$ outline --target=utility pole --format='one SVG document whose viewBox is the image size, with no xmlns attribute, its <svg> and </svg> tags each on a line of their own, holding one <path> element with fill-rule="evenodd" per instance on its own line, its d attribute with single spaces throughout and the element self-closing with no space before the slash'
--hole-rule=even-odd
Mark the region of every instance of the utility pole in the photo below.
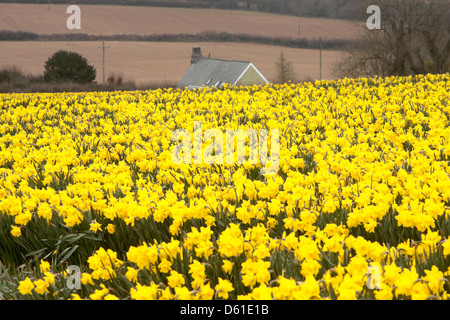
<svg viewBox="0 0 450 320">
<path fill-rule="evenodd" d="M 320 80 L 322 80 L 322 37 L 320 37 L 319 40 L 319 47 L 320 63 Z"/>
<path fill-rule="evenodd" d="M 105 42 L 103 39 L 103 43 L 102 47 L 98 47 L 98 48 L 102 48 L 103 50 L 103 57 L 102 61 L 103 73 L 103 84 L 105 84 L 105 51 L 107 48 L 111 48 L 108 46 L 106 48 L 105 43 Z"/>
</svg>

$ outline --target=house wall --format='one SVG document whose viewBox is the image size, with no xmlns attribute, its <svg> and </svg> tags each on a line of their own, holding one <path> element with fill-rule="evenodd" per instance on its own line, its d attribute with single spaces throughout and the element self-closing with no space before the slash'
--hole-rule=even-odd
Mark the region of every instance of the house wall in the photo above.
<svg viewBox="0 0 450 320">
<path fill-rule="evenodd" d="M 250 67 L 236 84 L 236 86 L 241 86 L 252 85 L 256 84 L 257 85 L 263 85 L 266 83 L 265 82 L 256 71 L 254 68 Z"/>
</svg>

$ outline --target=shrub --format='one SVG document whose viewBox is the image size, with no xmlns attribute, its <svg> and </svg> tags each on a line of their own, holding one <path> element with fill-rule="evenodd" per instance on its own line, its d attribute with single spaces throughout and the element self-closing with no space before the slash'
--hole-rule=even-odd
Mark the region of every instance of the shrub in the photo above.
<svg viewBox="0 0 450 320">
<path fill-rule="evenodd" d="M 96 77 L 96 71 L 94 67 L 88 64 L 87 59 L 77 53 L 60 50 L 53 54 L 46 62 L 44 76 L 45 81 L 73 81 L 79 83 L 89 83 L 94 81 Z"/>
<path fill-rule="evenodd" d="M 21 71 L 17 66 L 13 65 L 11 66 L 7 66 L 0 69 L 0 83 L 12 83 L 22 79 L 25 78 L 25 77 Z"/>
</svg>

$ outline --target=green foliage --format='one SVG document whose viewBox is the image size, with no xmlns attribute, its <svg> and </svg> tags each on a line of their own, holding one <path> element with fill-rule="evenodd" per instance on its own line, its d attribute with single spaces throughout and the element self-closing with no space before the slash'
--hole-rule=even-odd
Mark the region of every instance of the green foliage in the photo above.
<svg viewBox="0 0 450 320">
<path fill-rule="evenodd" d="M 94 67 L 88 64 L 87 59 L 77 53 L 60 50 L 52 55 L 46 62 L 44 76 L 45 81 L 73 81 L 79 83 L 90 83 L 94 81 L 96 77 L 96 71 Z"/>
</svg>

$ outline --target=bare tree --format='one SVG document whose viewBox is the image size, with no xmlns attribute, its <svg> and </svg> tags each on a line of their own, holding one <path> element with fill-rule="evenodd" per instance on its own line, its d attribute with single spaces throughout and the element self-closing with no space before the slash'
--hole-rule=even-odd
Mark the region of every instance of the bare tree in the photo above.
<svg viewBox="0 0 450 320">
<path fill-rule="evenodd" d="M 279 57 L 277 61 L 276 62 L 277 82 L 280 83 L 285 83 L 289 81 L 295 81 L 295 79 L 296 75 L 291 61 L 286 60 L 286 59 L 283 53 L 281 52 Z"/>
<path fill-rule="evenodd" d="M 425 44 L 429 57 L 430 62 L 428 66 L 423 64 L 423 57 L 422 61 L 418 56 L 421 47 L 419 43 L 416 47 L 415 55 L 419 58 L 416 60 L 421 63 L 420 66 L 424 66 L 424 70 L 433 73 L 444 73 L 450 70 L 450 1 L 444 1 L 440 2 L 430 2 L 427 9 L 421 17 L 422 22 L 419 26 L 419 32 Z"/>
<path fill-rule="evenodd" d="M 381 0 L 373 1 L 371 3 L 375 2 L 381 9 L 381 30 L 370 30 L 364 26 L 361 32 L 361 40 L 351 47 L 347 48 L 345 56 L 335 67 L 335 72 L 339 77 L 348 76 L 352 77 L 365 76 L 387 76 L 396 75 L 400 76 L 430 73 L 444 73 L 450 71 L 450 0 Z"/>
</svg>

